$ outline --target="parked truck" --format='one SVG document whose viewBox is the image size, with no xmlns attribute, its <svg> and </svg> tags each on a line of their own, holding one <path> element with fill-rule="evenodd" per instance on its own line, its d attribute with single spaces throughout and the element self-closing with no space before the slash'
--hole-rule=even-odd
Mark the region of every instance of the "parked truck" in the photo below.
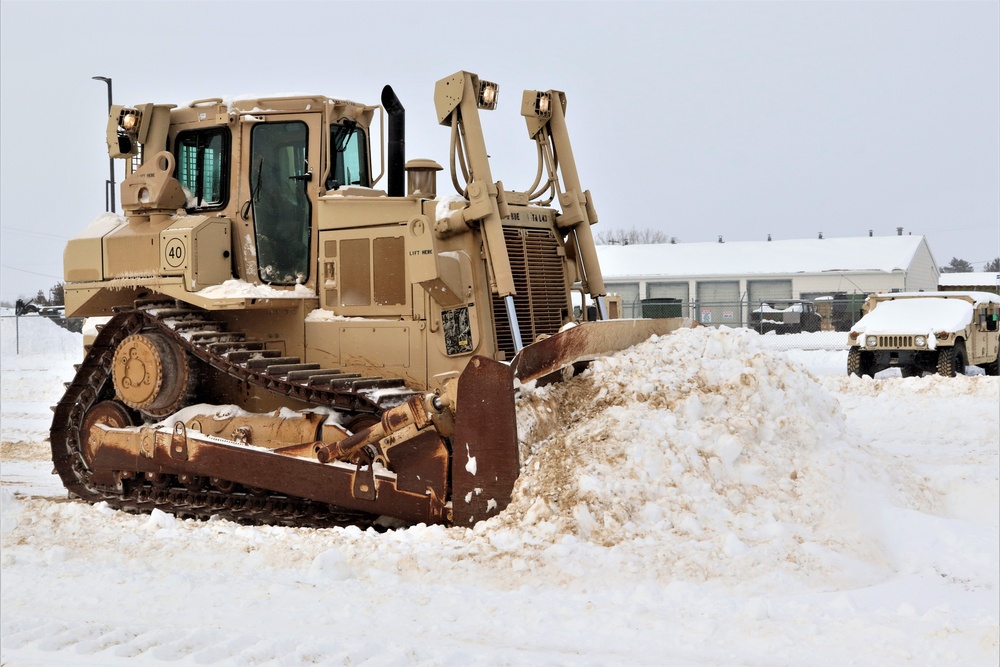
<svg viewBox="0 0 1000 667">
<path fill-rule="evenodd" d="M 904 377 L 935 373 L 951 377 L 964 374 L 968 366 L 981 366 L 988 375 L 998 375 L 1000 296 L 991 293 L 950 291 L 872 294 L 868 297 L 863 308 L 865 313 L 849 332 L 848 374 L 860 376 L 872 376 L 888 368 L 899 368 Z"/>
</svg>

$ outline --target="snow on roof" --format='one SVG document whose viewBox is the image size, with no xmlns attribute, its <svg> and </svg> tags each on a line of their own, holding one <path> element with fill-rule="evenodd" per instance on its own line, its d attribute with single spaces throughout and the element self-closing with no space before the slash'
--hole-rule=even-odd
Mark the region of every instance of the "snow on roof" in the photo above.
<svg viewBox="0 0 1000 667">
<path fill-rule="evenodd" d="M 939 275 L 938 286 L 972 286 L 993 287 L 1000 286 L 1000 273 L 996 272 L 961 272 L 957 273 L 943 273 Z"/>
<path fill-rule="evenodd" d="M 931 291 L 921 292 L 898 292 L 882 293 L 868 297 L 883 301 L 887 301 L 901 299 L 923 299 L 938 298 L 947 299 L 968 298 L 976 306 L 985 303 L 1000 303 L 1000 295 L 987 292 L 969 291 L 959 291 L 941 291 L 935 292 Z"/>
<path fill-rule="evenodd" d="M 866 334 L 917 335 L 924 335 L 933 348 L 934 334 L 941 331 L 956 332 L 962 330 L 971 322 L 974 312 L 972 304 L 961 299 L 923 298 L 880 302 L 878 306 L 864 316 L 852 327 L 852 331 Z"/>
<path fill-rule="evenodd" d="M 761 242 L 694 243 L 627 245 L 598 245 L 597 250 L 604 277 L 610 279 L 671 275 L 681 276 L 847 272 L 889 272 L 908 269 L 924 240 L 924 236 L 900 236 L 807 239 Z"/>
</svg>

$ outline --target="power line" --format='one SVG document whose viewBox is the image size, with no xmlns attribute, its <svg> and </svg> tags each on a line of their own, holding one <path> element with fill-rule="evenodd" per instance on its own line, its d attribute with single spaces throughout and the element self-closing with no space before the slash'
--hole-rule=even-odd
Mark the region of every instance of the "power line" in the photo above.
<svg viewBox="0 0 1000 667">
<path fill-rule="evenodd" d="M 63 276 L 55 276 L 47 274 L 26 270 L 2 264 L 0 267 L 7 269 L 44 277 L 53 278 L 57 280 L 63 280 Z"/>
<path fill-rule="evenodd" d="M 68 237 L 30 230 L 25 230 L 7 226 L 3 226 L 0 230 L 4 232 L 11 232 L 54 239 L 61 240 L 68 240 Z"/>
</svg>

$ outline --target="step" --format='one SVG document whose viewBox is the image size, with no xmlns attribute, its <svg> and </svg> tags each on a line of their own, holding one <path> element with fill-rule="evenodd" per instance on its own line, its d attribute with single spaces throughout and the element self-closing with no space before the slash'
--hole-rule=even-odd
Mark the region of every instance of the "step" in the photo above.
<svg viewBox="0 0 1000 667">
<path fill-rule="evenodd" d="M 310 370 L 290 371 L 287 375 L 287 381 L 299 382 L 303 380 L 307 380 L 313 376 L 338 374 L 341 372 L 337 369 L 319 369 L 315 370 Z"/>
<path fill-rule="evenodd" d="M 350 387 L 356 391 L 371 389 L 383 389 L 405 387 L 405 382 L 399 378 L 393 378 L 389 379 L 383 378 L 367 378 L 354 382 Z"/>
<path fill-rule="evenodd" d="M 222 355 L 230 354 L 237 351 L 259 351 L 264 350 L 264 342 L 233 341 L 229 342 L 213 343 L 206 346 L 212 353 Z"/>
<path fill-rule="evenodd" d="M 194 343 L 205 344 L 215 342 L 233 342 L 245 340 L 245 335 L 241 332 L 224 332 L 202 331 L 193 331 L 180 334 Z"/>
<path fill-rule="evenodd" d="M 253 360 L 265 358 L 276 358 L 281 356 L 281 352 L 277 350 L 259 349 L 253 349 L 249 350 L 241 350 L 230 352 L 226 354 L 227 360 L 234 363 L 244 363 Z"/>
<path fill-rule="evenodd" d="M 155 308 L 151 306 L 146 308 L 142 308 L 142 310 L 154 310 L 156 316 L 163 319 L 198 316 L 199 312 L 192 309 L 176 307 L 171 304 L 159 308 Z"/>
<path fill-rule="evenodd" d="M 207 320 L 189 320 L 170 323 L 171 328 L 177 331 L 204 330 L 207 331 L 224 331 L 226 324 L 219 322 L 215 322 Z"/>
<path fill-rule="evenodd" d="M 306 385 L 312 387 L 326 385 L 333 381 L 351 378 L 360 378 L 362 375 L 355 373 L 332 373 L 332 374 L 312 376 L 307 380 Z"/>
<path fill-rule="evenodd" d="M 156 297 L 136 299 L 134 303 L 135 308 L 144 309 L 151 307 L 176 307 L 177 300 L 162 296 L 160 297 Z"/>
<path fill-rule="evenodd" d="M 348 389 L 352 390 L 355 388 L 355 384 L 359 382 L 367 382 L 384 380 L 384 378 L 376 377 L 366 377 L 364 378 L 347 378 L 335 379 L 330 381 L 330 387 L 334 389 Z"/>
<path fill-rule="evenodd" d="M 265 369 L 270 366 L 290 364 L 300 364 L 302 360 L 298 357 L 280 357 L 275 357 L 251 359 L 246 362 L 246 367 L 250 369 L 257 370 Z"/>
<path fill-rule="evenodd" d="M 318 370 L 320 366 L 318 363 L 292 363 L 288 364 L 279 364 L 267 366 L 265 371 L 267 375 L 280 376 L 286 375 L 290 372 L 308 370 Z"/>
</svg>

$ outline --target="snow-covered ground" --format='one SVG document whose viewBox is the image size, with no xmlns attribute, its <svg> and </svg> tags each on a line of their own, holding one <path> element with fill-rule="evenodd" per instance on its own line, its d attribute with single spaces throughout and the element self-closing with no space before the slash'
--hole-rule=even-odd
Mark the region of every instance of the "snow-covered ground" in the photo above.
<svg viewBox="0 0 1000 667">
<path fill-rule="evenodd" d="M 996 665 L 1000 656 L 1000 474 L 1000 377 L 907 378 L 888 370 L 874 380 L 845 376 L 845 350 L 775 352 L 767 335 L 704 327 L 656 339 L 602 361 L 571 382 L 523 392 L 518 408 L 524 468 L 511 506 L 499 517 L 470 529 L 420 526 L 388 533 L 239 526 L 226 521 L 190 522 L 162 514 L 135 516 L 67 500 L 48 460 L 47 430 L 51 412 L 81 350 L 80 336 L 64 332 L 44 318 L 20 318 L 21 354 L 14 354 L 13 318 L 2 318 L 2 521 L 0 663 L 13 667 L 187 664 L 194 665 Z"/>
</svg>

